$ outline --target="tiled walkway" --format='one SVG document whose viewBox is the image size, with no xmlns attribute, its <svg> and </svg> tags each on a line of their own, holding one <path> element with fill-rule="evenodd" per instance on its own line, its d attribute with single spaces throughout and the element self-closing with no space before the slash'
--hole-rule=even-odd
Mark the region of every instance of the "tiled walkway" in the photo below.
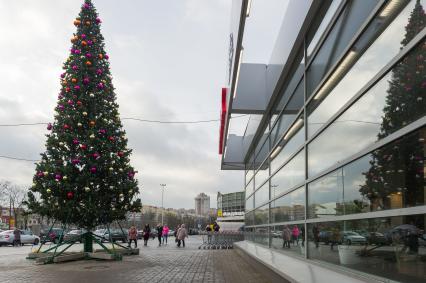
<svg viewBox="0 0 426 283">
<path fill-rule="evenodd" d="M 151 241 L 148 247 L 141 247 L 141 252 L 139 256 L 126 256 L 119 262 L 111 262 L 90 260 L 48 265 L 36 265 L 33 261 L 25 260 L 25 255 L 29 252 L 30 246 L 20 248 L 0 247 L 0 282 L 41 282 L 45 283 L 52 282 L 75 282 L 79 283 L 88 282 L 151 282 L 233 282 L 267 282 L 264 276 L 248 263 L 233 250 L 199 250 L 200 238 L 194 236 L 189 239 L 186 248 L 176 248 L 173 242 L 167 246 L 157 247 L 157 241 Z"/>
</svg>

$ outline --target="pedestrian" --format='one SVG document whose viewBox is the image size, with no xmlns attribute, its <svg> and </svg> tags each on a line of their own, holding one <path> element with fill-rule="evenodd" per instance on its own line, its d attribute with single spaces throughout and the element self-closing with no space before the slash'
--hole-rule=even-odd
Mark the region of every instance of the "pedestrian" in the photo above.
<svg viewBox="0 0 426 283">
<path fill-rule="evenodd" d="M 151 230 L 149 224 L 146 224 L 143 230 L 143 236 L 144 242 L 144 246 L 147 246 L 147 243 L 149 239 Z"/>
<path fill-rule="evenodd" d="M 174 232 L 175 242 L 178 243 L 178 236 L 177 238 L 178 231 L 180 227 L 180 225 L 179 225 L 175 228 Z"/>
<path fill-rule="evenodd" d="M 291 231 L 287 225 L 286 224 L 283 228 L 282 234 L 283 242 L 283 248 L 288 247 L 286 248 L 290 248 L 291 235 Z"/>
<path fill-rule="evenodd" d="M 164 243 L 167 244 L 169 229 L 169 228 L 166 223 L 163 227 L 163 233 L 162 231 L 163 237 L 162 235 L 163 239 L 163 245 Z"/>
<path fill-rule="evenodd" d="M 214 231 L 213 235 L 214 233 L 213 238 L 214 244 L 218 244 L 218 236 L 217 234 L 219 233 L 220 227 L 216 221 L 215 221 L 213 225 L 213 231 Z"/>
<path fill-rule="evenodd" d="M 298 241 L 300 232 L 297 225 L 294 225 L 292 231 L 292 238 L 293 246 L 296 241 L 296 243 L 297 247 L 298 245 Z"/>
<path fill-rule="evenodd" d="M 214 222 L 213 227 L 214 232 L 219 232 L 220 228 L 220 226 L 216 223 L 218 222 Z"/>
<path fill-rule="evenodd" d="M 211 225 L 207 225 L 206 227 L 207 237 L 208 244 L 209 244 L 211 243 L 212 231 Z"/>
<path fill-rule="evenodd" d="M 304 247 L 305 241 L 305 228 L 303 225 L 300 230 L 301 233 L 300 234 L 302 241 L 302 247 Z"/>
<path fill-rule="evenodd" d="M 129 229 L 128 234 L 129 241 L 128 246 L 129 247 L 131 247 L 131 244 L 133 240 L 135 244 L 135 248 L 137 248 L 137 230 L 135 226 L 133 226 Z"/>
<path fill-rule="evenodd" d="M 13 245 L 16 246 L 21 246 L 21 231 L 17 228 L 15 228 L 14 233 L 13 231 L 14 237 Z"/>
<path fill-rule="evenodd" d="M 177 235 L 178 239 L 178 246 L 179 248 L 181 243 L 182 243 L 184 248 L 185 246 L 185 239 L 188 235 L 186 227 L 185 229 L 185 224 L 182 224 L 178 231 Z"/>
<path fill-rule="evenodd" d="M 159 224 L 158 223 L 156 228 L 157 232 L 157 235 L 159 243 L 159 246 L 161 246 L 161 242 L 163 241 L 161 241 L 163 232 L 163 226 L 162 226 Z"/>
</svg>

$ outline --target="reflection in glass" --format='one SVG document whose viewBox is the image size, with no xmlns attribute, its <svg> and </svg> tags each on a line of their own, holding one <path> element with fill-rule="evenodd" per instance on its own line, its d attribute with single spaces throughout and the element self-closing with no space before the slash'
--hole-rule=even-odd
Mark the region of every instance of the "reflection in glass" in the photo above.
<svg viewBox="0 0 426 283">
<path fill-rule="evenodd" d="M 330 69 L 337 61 L 347 47 L 350 41 L 365 21 L 371 12 L 380 1 L 374 0 L 364 0 L 362 1 L 350 0 L 346 5 L 321 47 L 313 59 L 311 64 L 307 70 L 307 98 L 309 98 Z"/>
<path fill-rule="evenodd" d="M 351 51 L 354 56 L 353 60 L 359 59 L 351 68 L 342 79 L 338 82 L 334 89 L 330 86 L 328 95 L 323 89 L 315 97 L 308 106 L 308 137 L 311 137 L 319 129 L 347 102 L 396 55 L 400 52 L 400 43 L 405 33 L 405 27 L 417 1 L 411 1 L 411 3 L 401 12 L 399 16 L 390 23 L 392 19 L 391 15 L 387 16 L 385 21 L 382 17 L 378 16 L 363 34 L 352 50 L 357 52 Z M 412 32 L 409 40 L 421 30 L 421 26 Z M 379 37 L 376 36 L 384 31 Z M 327 96 L 323 99 L 319 99 L 321 94 L 321 98 Z M 368 48 L 363 54 L 362 51 Z M 403 1 L 398 4 L 402 5 Z M 384 27 L 387 30 L 383 31 Z M 373 42 L 371 46 L 368 45 Z"/>
<path fill-rule="evenodd" d="M 257 207 L 262 204 L 269 200 L 269 182 L 266 182 L 262 187 L 255 192 L 255 207 Z"/>
<path fill-rule="evenodd" d="M 269 212 L 269 204 L 268 204 L 264 206 L 260 208 L 259 208 L 254 211 L 255 225 L 268 224 Z"/>
<path fill-rule="evenodd" d="M 301 255 L 305 255 L 305 229 L 304 224 L 292 224 L 290 225 L 285 225 L 275 226 L 271 227 L 271 247 L 284 252 L 289 252 Z"/>
<path fill-rule="evenodd" d="M 248 212 L 250 213 L 246 213 L 245 216 L 245 225 L 247 226 L 254 225 L 254 212 Z"/>
<path fill-rule="evenodd" d="M 271 179 L 271 188 L 272 186 L 271 195 L 272 198 L 276 197 L 288 190 L 303 182 L 305 178 L 305 155 L 302 149 L 298 154 L 274 175 Z"/>
<path fill-rule="evenodd" d="M 279 167 L 283 165 L 286 160 L 293 154 L 303 145 L 304 141 L 305 132 L 304 127 L 301 127 L 294 135 L 286 144 L 284 140 L 282 142 L 282 148 L 279 153 L 275 156 L 271 162 L 271 173 L 274 173 Z"/>
<path fill-rule="evenodd" d="M 269 159 L 266 159 L 264 163 L 260 166 L 255 176 L 255 187 L 256 189 L 263 184 L 263 183 L 269 176 Z"/>
<path fill-rule="evenodd" d="M 288 221 L 303 220 L 305 217 L 305 191 L 304 186 L 298 189 L 289 193 L 282 197 L 276 200 L 271 203 L 271 223 L 285 222 Z"/>
<path fill-rule="evenodd" d="M 249 183 L 248 185 L 247 183 L 246 190 L 246 195 L 247 195 L 251 194 L 254 190 L 254 179 L 251 179 Z"/>
<path fill-rule="evenodd" d="M 248 211 L 254 208 L 254 195 L 251 195 L 246 201 L 245 208 L 246 206 L 246 211 Z"/>
<path fill-rule="evenodd" d="M 333 222 L 325 222 L 308 224 L 308 246 L 310 258 L 340 265 L 400 282 L 423 282 L 426 277 L 426 262 L 423 258 L 426 254 L 426 238 L 424 234 L 426 214 L 392 217 Z"/>
<path fill-rule="evenodd" d="M 313 182 L 308 185 L 308 218 L 314 218 L 331 216 L 344 214 L 343 203 L 343 180 L 342 169 L 339 169 Z"/>
<path fill-rule="evenodd" d="M 268 246 L 269 244 L 269 227 L 261 227 L 259 228 L 255 228 L 255 231 L 252 237 L 253 241 L 259 244 Z"/>
<path fill-rule="evenodd" d="M 339 161 L 356 153 L 366 147 L 398 130 L 412 122 L 424 116 L 426 112 L 426 99 L 425 95 L 426 83 L 426 70 L 422 64 L 426 64 L 426 44 L 422 42 L 412 51 L 384 77 L 315 139 L 308 146 L 309 153 L 308 168 L 309 176 L 313 176 L 323 170 Z"/>
</svg>

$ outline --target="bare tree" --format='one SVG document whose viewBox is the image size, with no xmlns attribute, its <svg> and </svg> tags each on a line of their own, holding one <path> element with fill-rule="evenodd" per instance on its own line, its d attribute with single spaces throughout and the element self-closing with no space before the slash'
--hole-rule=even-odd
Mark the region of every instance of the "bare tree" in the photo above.
<svg viewBox="0 0 426 283">
<path fill-rule="evenodd" d="M 11 218 L 14 214 L 15 222 L 15 226 L 17 227 L 19 222 L 18 221 L 21 216 L 24 209 L 24 202 L 26 198 L 26 189 L 20 186 L 14 184 L 9 181 L 0 181 L 0 202 L 4 204 L 5 206 L 8 205 L 13 213 L 9 213 Z"/>
</svg>

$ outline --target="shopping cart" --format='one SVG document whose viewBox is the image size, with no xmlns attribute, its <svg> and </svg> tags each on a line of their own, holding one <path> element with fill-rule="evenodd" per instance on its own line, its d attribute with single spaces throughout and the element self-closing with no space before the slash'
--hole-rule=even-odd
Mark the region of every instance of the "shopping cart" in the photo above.
<svg viewBox="0 0 426 283">
<path fill-rule="evenodd" d="M 233 249 L 233 243 L 238 241 L 242 241 L 244 238 L 243 232 L 239 231 L 228 231 L 210 232 L 205 231 L 201 232 L 203 243 L 199 247 L 199 249 Z"/>
</svg>

